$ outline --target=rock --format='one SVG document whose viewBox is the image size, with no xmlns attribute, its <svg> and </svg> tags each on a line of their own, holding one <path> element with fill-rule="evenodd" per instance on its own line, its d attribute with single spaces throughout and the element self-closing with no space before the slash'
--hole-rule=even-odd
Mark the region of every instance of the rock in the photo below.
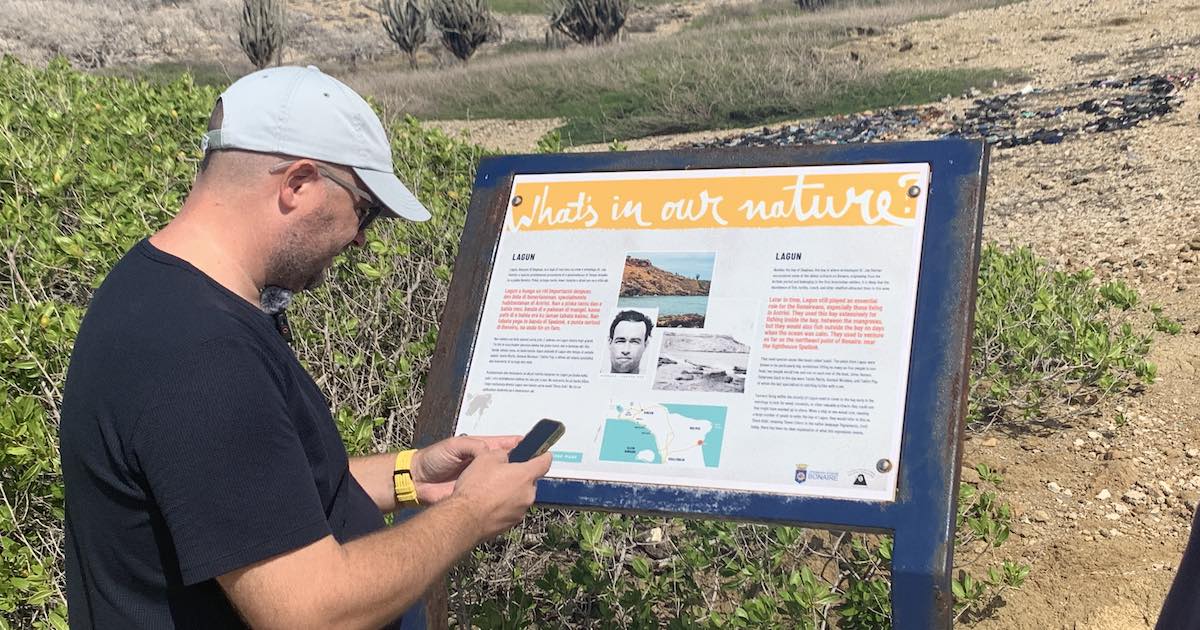
<svg viewBox="0 0 1200 630">
<path fill-rule="evenodd" d="M 985 439 L 980 442 L 980 446 L 985 447 L 996 447 L 998 444 L 998 439 L 994 437 L 990 437 Z"/>
<path fill-rule="evenodd" d="M 1121 515 L 1127 514 L 1131 511 L 1129 507 L 1121 503 L 1114 503 L 1113 508 L 1114 512 Z"/>
<path fill-rule="evenodd" d="M 1165 495 L 1169 496 L 1174 494 L 1173 488 L 1165 481 L 1158 481 L 1158 489 Z"/>
<path fill-rule="evenodd" d="M 977 470 L 971 467 L 964 466 L 961 470 L 960 475 L 960 481 L 968 483 L 977 484 L 981 482 L 981 479 Z"/>
<path fill-rule="evenodd" d="M 664 543 L 658 543 L 656 544 L 649 544 L 642 546 L 642 551 L 650 558 L 654 560 L 662 560 L 670 556 L 672 552 L 670 544 Z"/>
<path fill-rule="evenodd" d="M 1043 523 L 1048 522 L 1050 518 L 1049 514 L 1044 510 L 1038 510 L 1034 511 L 1031 518 L 1034 522 Z"/>
<path fill-rule="evenodd" d="M 1111 497 L 1111 492 L 1106 488 L 1100 491 L 1095 497 L 1097 499 L 1103 501 L 1108 501 Z"/>
<path fill-rule="evenodd" d="M 1136 490 L 1129 490 L 1122 495 L 1122 501 L 1132 505 L 1140 505 L 1145 503 L 1147 499 L 1147 495 L 1143 492 Z"/>
<path fill-rule="evenodd" d="M 1127 452 L 1116 449 L 1110 449 L 1104 453 L 1104 460 L 1117 460 L 1129 458 L 1129 454 Z"/>
<path fill-rule="evenodd" d="M 709 295 L 710 281 L 687 277 L 657 267 L 647 259 L 626 257 L 620 295 L 623 297 L 648 295 L 661 296 L 688 296 Z"/>
<path fill-rule="evenodd" d="M 1055 482 L 1052 481 L 1047 484 L 1047 488 L 1053 493 L 1057 494 L 1062 492 L 1062 488 Z"/>
</svg>

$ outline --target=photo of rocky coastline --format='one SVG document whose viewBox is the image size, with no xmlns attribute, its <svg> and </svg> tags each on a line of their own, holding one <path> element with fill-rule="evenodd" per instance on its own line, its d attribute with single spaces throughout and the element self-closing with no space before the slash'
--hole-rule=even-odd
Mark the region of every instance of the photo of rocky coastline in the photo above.
<svg viewBox="0 0 1200 630">
<path fill-rule="evenodd" d="M 653 388 L 657 390 L 744 393 L 746 374 L 749 359 L 749 346 L 725 334 L 666 331 L 663 336 Z"/>
<path fill-rule="evenodd" d="M 658 308 L 657 326 L 663 328 L 703 328 L 707 309 L 715 252 L 630 252 L 626 257 L 617 306 L 628 308 Z"/>
</svg>

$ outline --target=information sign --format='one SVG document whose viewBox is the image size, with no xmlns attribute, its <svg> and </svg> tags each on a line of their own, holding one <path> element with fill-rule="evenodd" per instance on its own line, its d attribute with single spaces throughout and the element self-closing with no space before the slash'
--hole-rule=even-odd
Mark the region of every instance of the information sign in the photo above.
<svg viewBox="0 0 1200 630">
<path fill-rule="evenodd" d="M 893 597 L 897 628 L 948 626 L 950 614 L 949 572 L 987 155 L 980 142 L 945 140 L 931 142 L 789 148 L 497 157 L 482 160 L 417 429 L 419 444 L 455 434 L 521 434 L 543 417 L 565 424 L 548 478 L 539 484 L 538 502 L 580 508 L 701 516 L 895 533 Z"/>
</svg>

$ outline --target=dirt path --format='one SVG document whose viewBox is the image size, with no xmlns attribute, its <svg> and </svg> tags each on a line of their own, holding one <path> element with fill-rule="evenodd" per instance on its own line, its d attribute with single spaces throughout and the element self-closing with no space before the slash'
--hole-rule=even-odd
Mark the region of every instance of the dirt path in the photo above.
<svg viewBox="0 0 1200 630">
<path fill-rule="evenodd" d="M 1191 515 L 1200 496 L 1200 245 L 1200 85 L 1183 91 L 1182 109 L 1129 130 L 1082 135 L 1057 144 L 993 150 L 984 235 L 986 240 L 1030 246 L 1066 269 L 1092 268 L 1101 279 L 1120 278 L 1139 288 L 1145 301 L 1161 304 L 1166 315 L 1184 324 L 1181 335 L 1157 335 L 1151 359 L 1158 367 L 1158 380 L 1140 395 L 1075 419 L 1070 427 L 1048 435 L 995 430 L 967 441 L 966 461 L 987 464 L 1004 474 L 1004 495 L 1013 505 L 1016 517 L 1013 536 L 1000 552 L 1033 565 L 1026 588 L 1008 595 L 994 616 L 974 625 L 988 630 L 1061 629 L 1134 630 L 1153 626 L 1187 538 Z M 1146 73 L 1182 73 L 1200 64 L 1200 0 L 1033 0 L 914 24 L 849 45 L 893 68 L 936 68 L 960 65 L 1009 68 L 1026 73 L 1033 88 L 1052 88 L 1090 79 Z M 505 136 L 474 133 L 474 141 L 512 151 L 528 151 L 548 126 L 529 127 L 539 135 L 522 136 L 519 124 L 505 127 Z M 630 149 L 666 148 L 739 133 L 708 133 L 630 141 Z M 941 103 L 949 112 L 963 109 L 971 99 Z M 911 138 L 929 138 L 928 130 L 914 130 Z"/>
</svg>

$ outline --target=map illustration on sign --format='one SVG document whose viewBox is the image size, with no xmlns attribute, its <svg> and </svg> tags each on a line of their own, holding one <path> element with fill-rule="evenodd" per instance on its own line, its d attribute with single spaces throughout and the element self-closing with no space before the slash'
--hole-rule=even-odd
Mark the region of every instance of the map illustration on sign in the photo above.
<svg viewBox="0 0 1200 630">
<path fill-rule="evenodd" d="M 726 408 L 718 406 L 664 403 L 642 404 L 634 402 L 612 403 L 604 420 L 599 455 L 601 461 L 632 463 L 663 464 L 683 467 L 714 468 L 719 465 L 724 434 Z"/>
</svg>

